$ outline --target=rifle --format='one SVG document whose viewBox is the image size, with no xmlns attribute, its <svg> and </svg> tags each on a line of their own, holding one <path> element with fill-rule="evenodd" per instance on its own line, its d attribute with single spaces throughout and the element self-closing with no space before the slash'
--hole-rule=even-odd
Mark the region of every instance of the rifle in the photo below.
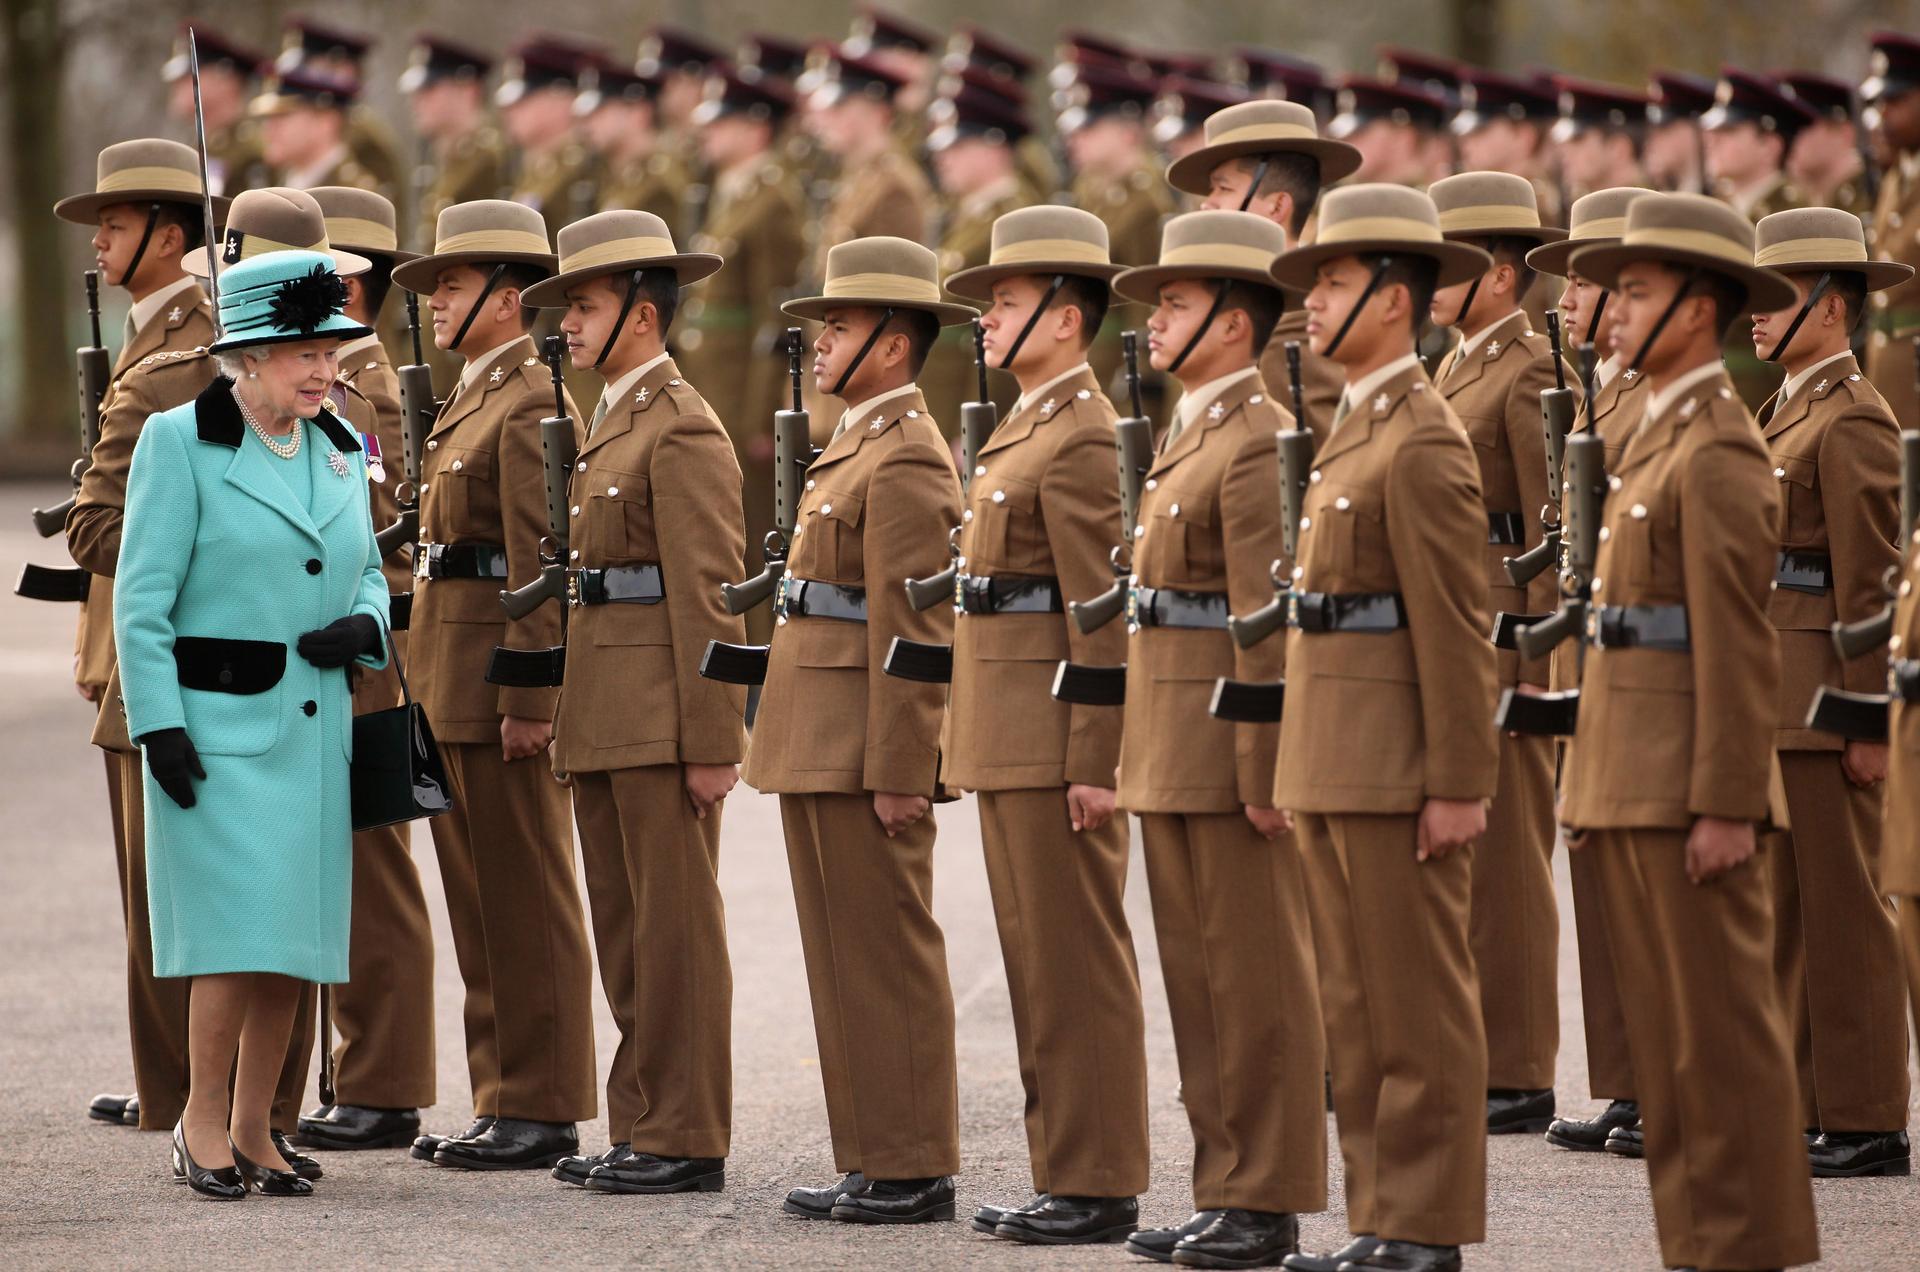
<svg viewBox="0 0 1920 1272">
<path fill-rule="evenodd" d="M 978 456 L 997 425 L 997 408 L 989 396 L 983 328 L 977 319 L 972 323 L 979 399 L 961 404 L 961 431 L 962 461 L 960 476 L 963 493 L 969 486 L 977 466 Z M 959 547 L 960 528 L 956 527 L 948 537 L 949 567 L 927 577 L 904 581 L 910 606 L 918 613 L 954 597 L 961 553 Z M 950 673 L 950 648 L 910 641 L 889 651 L 887 673 L 927 681 L 939 668 L 939 660 L 944 659 Z M 905 648 L 907 657 L 923 659 L 911 667 L 904 663 L 897 672 L 893 666 L 893 654 Z M 950 674 L 938 677 L 938 681 L 950 680 Z"/>
<path fill-rule="evenodd" d="M 1554 363 L 1555 387 L 1540 393 L 1546 449 L 1548 503 L 1541 507 L 1542 542 L 1534 548 L 1503 561 L 1503 567 L 1515 587 L 1524 587 L 1558 560 L 1561 529 L 1558 506 L 1563 478 L 1564 450 L 1576 410 L 1576 400 L 1566 381 L 1559 314 L 1550 310 L 1546 316 Z"/>
<path fill-rule="evenodd" d="M 418 296 L 410 291 L 405 298 L 413 358 L 412 363 L 396 370 L 402 408 L 401 415 L 403 481 L 394 488 L 399 511 L 394 523 L 376 533 L 376 543 L 383 558 L 419 539 L 418 498 L 422 445 L 438 413 L 430 366 L 426 365 L 422 351 Z"/>
<path fill-rule="evenodd" d="M 1139 506 L 1146 474 L 1153 461 L 1152 423 L 1144 414 L 1137 355 L 1137 332 L 1127 330 L 1122 337 L 1131 416 L 1115 421 L 1115 439 L 1122 521 L 1121 542 L 1111 551 L 1110 562 L 1116 581 L 1108 591 L 1085 602 L 1069 602 L 1068 611 L 1075 626 L 1084 636 L 1095 632 L 1120 615 L 1125 608 L 1130 589 L 1131 549 L 1138 527 Z M 1058 700 L 1081 705 L 1118 705 L 1124 701 L 1125 665 L 1098 667 L 1062 661 L 1057 671 L 1051 694 Z"/>
<path fill-rule="evenodd" d="M 84 275 L 92 343 L 77 349 L 80 436 L 81 444 L 80 454 L 72 466 L 70 475 L 76 492 L 91 463 L 91 454 L 99 440 L 102 401 L 111 381 L 111 364 L 102 340 L 99 303 L 99 274 L 89 269 Z M 34 527 L 42 539 L 61 533 L 74 503 L 72 496 L 49 510 L 36 508 L 31 511 Z"/>
<path fill-rule="evenodd" d="M 1525 660 L 1543 657 L 1564 640 L 1584 638 L 1607 487 L 1604 443 L 1597 433 L 1590 432 L 1567 438 L 1564 456 L 1565 481 L 1562 499 L 1564 561 L 1559 580 L 1560 604 L 1555 612 L 1538 622 L 1520 625 L 1514 635 L 1514 646 Z M 1503 691 L 1494 720 L 1499 729 L 1530 735 L 1572 735 L 1577 718 L 1579 689 L 1541 695 L 1521 694 L 1511 687 Z"/>
<path fill-rule="evenodd" d="M 546 650 L 519 650 L 496 646 L 485 676 L 488 683 L 513 687 L 550 687 L 560 685 L 564 671 L 569 523 L 568 489 L 579 446 L 572 417 L 567 410 L 562 369 L 566 345 L 564 336 L 546 336 L 542 353 L 550 371 L 556 406 L 555 414 L 540 421 L 549 532 L 540 545 L 541 572 L 536 579 L 518 589 L 498 593 L 509 619 L 523 620 L 550 599 L 561 605 L 562 643 Z"/>
</svg>

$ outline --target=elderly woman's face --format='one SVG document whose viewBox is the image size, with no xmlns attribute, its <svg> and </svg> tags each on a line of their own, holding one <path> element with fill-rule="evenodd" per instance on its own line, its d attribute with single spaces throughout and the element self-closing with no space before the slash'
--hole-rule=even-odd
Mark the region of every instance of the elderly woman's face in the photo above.
<svg viewBox="0 0 1920 1272">
<path fill-rule="evenodd" d="M 336 379 L 338 368 L 338 340 L 332 337 L 269 346 L 264 361 L 249 357 L 259 397 L 276 418 L 313 419 L 326 405 L 328 391 Z"/>
</svg>

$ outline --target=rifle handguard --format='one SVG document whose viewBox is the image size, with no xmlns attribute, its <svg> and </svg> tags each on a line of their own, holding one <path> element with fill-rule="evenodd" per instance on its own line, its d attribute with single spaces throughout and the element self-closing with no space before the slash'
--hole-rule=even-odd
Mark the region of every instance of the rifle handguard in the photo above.
<svg viewBox="0 0 1920 1272">
<path fill-rule="evenodd" d="M 1540 544 L 1517 555 L 1503 559 L 1503 568 L 1515 587 L 1524 587 L 1558 561 L 1562 530 L 1556 525 L 1546 531 Z"/>
<path fill-rule="evenodd" d="M 1834 623 L 1830 629 L 1834 647 L 1842 661 L 1849 661 L 1877 650 L 1888 644 L 1892 633 L 1895 609 L 1888 603 L 1878 615 L 1855 623 Z"/>
<path fill-rule="evenodd" d="M 1514 634 L 1514 646 L 1523 658 L 1530 660 L 1544 657 L 1565 640 L 1580 637 L 1585 624 L 1586 602 L 1566 601 L 1556 612 L 1540 622 L 1520 627 Z"/>
<path fill-rule="evenodd" d="M 1863 694 L 1822 686 L 1817 691 L 1808 711 L 1804 727 L 1837 735 L 1849 741 L 1886 742 L 1889 737 L 1891 694 Z"/>
<path fill-rule="evenodd" d="M 499 594 L 501 603 L 511 621 L 525 619 L 550 599 L 565 605 L 567 598 L 567 567 L 556 560 L 542 566 L 539 577 L 518 589 L 502 590 Z"/>
<path fill-rule="evenodd" d="M 36 533 L 42 538 L 52 538 L 62 533 L 68 516 L 75 505 L 75 498 L 70 496 L 61 503 L 50 508 L 33 508 L 30 514 Z"/>
<path fill-rule="evenodd" d="M 402 548 L 417 541 L 419 532 L 419 515 L 417 507 L 401 508 L 394 522 L 375 534 L 375 542 L 382 560 L 390 556 Z"/>
</svg>

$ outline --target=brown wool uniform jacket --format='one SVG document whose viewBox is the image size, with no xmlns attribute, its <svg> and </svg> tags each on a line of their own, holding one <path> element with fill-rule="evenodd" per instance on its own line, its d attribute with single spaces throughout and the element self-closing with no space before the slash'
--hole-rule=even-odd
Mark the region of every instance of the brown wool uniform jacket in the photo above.
<svg viewBox="0 0 1920 1272">
<path fill-rule="evenodd" d="M 546 603 L 522 620 L 509 621 L 497 594 L 529 583 L 540 573 L 539 543 L 549 533 L 539 424 L 555 408 L 550 375 L 524 336 L 494 359 L 471 386 L 462 386 L 440 413 L 423 448 L 419 516 L 423 544 L 505 546 L 509 579 L 416 579 L 410 631 L 410 683 L 441 742 L 497 743 L 502 716 L 551 720 L 558 690 L 493 686 L 483 679 L 494 646 L 542 650 L 560 643 L 560 609 Z M 582 418 L 568 399 L 577 437 L 585 433 Z"/>
<path fill-rule="evenodd" d="M 1868 338 L 1866 373 L 1886 400 L 1902 427 L 1920 427 L 1920 389 L 1916 388 L 1913 336 L 1920 334 L 1920 274 L 1898 285 L 1874 293 L 1869 298 L 1871 333 Z M 1868 238 L 1874 259 L 1920 266 L 1920 164 L 1909 174 L 1904 165 L 1915 164 L 1916 156 L 1909 152 L 1884 172 Z"/>
<path fill-rule="evenodd" d="M 1408 625 L 1391 633 L 1287 632 L 1288 683 L 1273 803 L 1300 813 L 1416 814 L 1428 798 L 1487 799 L 1495 791 L 1498 756 L 1494 727 L 1496 667 L 1484 559 L 1487 518 L 1474 446 L 1447 404 L 1416 366 L 1390 379 L 1371 400 L 1357 403 L 1319 452 L 1306 495 L 1295 588 L 1313 594 L 1400 593 Z"/>
<path fill-rule="evenodd" d="M 960 545 L 967 573 L 999 579 L 1050 578 L 1057 580 L 1063 604 L 1090 599 L 1113 585 L 1108 557 L 1120 529 L 1120 496 L 1112 472 L 1115 412 L 1089 370 L 1081 370 L 1002 421 L 981 453 L 968 490 Z M 954 670 L 942 749 L 944 782 L 968 790 L 1024 789 L 1079 784 L 1111 788 L 1120 745 L 1121 712 L 1112 708 L 1064 704 L 1049 694 L 1059 660 L 1113 666 L 1126 658 L 1126 633 L 1118 621 L 1083 636 L 1064 612 L 956 616 L 954 637 Z"/>
<path fill-rule="evenodd" d="M 1502 562 L 1541 542 L 1540 510 L 1548 501 L 1545 442 L 1540 393 L 1555 386 L 1554 360 L 1548 338 L 1534 331 L 1524 311 L 1507 318 L 1472 349 L 1457 349 L 1444 363 L 1435 385 L 1473 441 L 1487 514 L 1517 514 L 1524 539 L 1520 545 L 1485 542 L 1483 553 L 1492 611 L 1541 614 L 1551 611 L 1557 603 L 1557 583 L 1551 571 L 1539 575 L 1528 588 L 1514 588 Z M 1498 650 L 1498 683 L 1506 687 L 1522 681 L 1544 687 L 1550 678 L 1547 658 L 1523 663 L 1516 651 Z M 1569 385 L 1577 381 L 1568 368 Z"/>
<path fill-rule="evenodd" d="M 899 149 L 891 147 L 853 171 L 841 172 L 833 197 L 820 216 L 809 278 L 823 279 L 828 249 L 853 239 L 872 236 L 893 236 L 924 244 L 930 233 L 934 200 L 928 180 L 918 165 Z"/>
<path fill-rule="evenodd" d="M 1879 887 L 1884 894 L 1906 897 L 1920 896 L 1920 704 L 1905 705 L 1895 693 L 1890 710 L 1889 738 L 1891 745 L 1882 834 Z M 1901 576 L 1889 653 L 1896 659 L 1911 659 L 1920 653 L 1920 553 L 1909 551 Z M 1902 916 L 1903 928 L 1911 921 L 1910 916 Z"/>
<path fill-rule="evenodd" d="M 1685 606 L 1691 649 L 1593 648 L 1587 650 L 1577 731 L 1563 770 L 1563 823 L 1576 828 L 1689 828 L 1699 815 L 1757 821 L 1769 816 L 1778 784 L 1773 730 L 1780 677 L 1778 642 L 1766 615 L 1779 535 L 1779 494 L 1764 440 L 1723 373 L 1691 387 L 1633 434 L 1607 499 L 1593 597 L 1596 606 Z"/>
<path fill-rule="evenodd" d="M 1312 431 L 1317 446 L 1323 444 L 1331 428 L 1332 418 L 1345 383 L 1344 372 L 1340 365 L 1311 351 L 1306 336 L 1307 312 L 1294 300 L 1282 315 L 1260 357 L 1261 376 L 1268 388 L 1291 413 L 1293 403 L 1291 384 L 1285 346 L 1290 340 L 1300 344 L 1303 418 L 1298 426 Z"/>
<path fill-rule="evenodd" d="M 1292 416 L 1272 397 L 1257 372 L 1230 385 L 1189 424 L 1160 447 L 1143 490 L 1133 553 L 1133 575 L 1139 586 L 1226 595 L 1230 613 L 1245 615 L 1273 601 L 1272 564 L 1281 554 L 1276 432 L 1294 427 Z M 1209 716 L 1208 708 L 1218 677 L 1265 683 L 1281 678 L 1285 649 L 1277 635 L 1249 649 L 1238 649 L 1226 630 L 1141 626 L 1128 637 L 1126 703 L 1119 769 L 1118 804 L 1133 813 L 1219 813 L 1269 805 L 1279 729 L 1274 724 L 1228 723 Z"/>
<path fill-rule="evenodd" d="M 1820 369 L 1789 400 L 1780 403 L 1764 429 L 1785 511 L 1780 540 L 1781 551 L 1830 557 L 1833 588 L 1818 595 L 1777 584 L 1768 600 L 1767 615 L 1779 633 L 1781 669 L 1777 745 L 1782 750 L 1841 750 L 1845 741 L 1835 735 L 1805 728 L 1806 712 L 1822 684 L 1868 694 L 1884 690 L 1887 663 L 1884 649 L 1841 664 L 1829 635 L 1833 622 L 1857 622 L 1879 613 L 1885 600 L 1885 572 L 1896 563 L 1898 430 L 1883 400 L 1849 356 Z"/>
<path fill-rule="evenodd" d="M 934 574 L 948 564 L 947 536 L 961 514 L 958 483 L 946 444 L 917 389 L 886 400 L 834 438 L 807 473 L 788 570 L 792 580 L 819 580 L 865 590 L 868 622 L 798 616 L 777 624 L 771 643 L 770 663 L 743 778 L 758 790 L 773 793 L 862 792 L 935 795 L 946 687 L 885 676 L 882 667 L 894 637 L 929 643 L 948 643 L 954 626 L 951 608 L 939 606 L 917 613 L 907 603 L 903 580 Z"/>
<path fill-rule="evenodd" d="M 670 358 L 649 369 L 593 429 L 581 449 L 570 486 L 570 550 L 579 569 L 658 564 L 666 596 L 663 602 L 573 606 L 568 615 L 566 679 L 555 720 L 554 769 L 566 773 L 679 763 L 734 764 L 743 757 L 745 688 L 703 678 L 697 671 L 709 641 L 744 642 L 744 619 L 726 614 L 719 586 L 736 578 L 745 545 L 740 471 L 725 430 Z"/>
<path fill-rule="evenodd" d="M 402 409 L 396 372 L 383 344 L 377 342 L 342 358 L 337 379 L 365 400 L 374 420 L 371 426 L 353 421 L 353 398 L 336 409 L 360 431 L 370 433 L 378 440 L 382 480 L 373 480 L 374 473 L 369 472 L 370 511 L 377 532 L 392 524 L 399 512 L 395 491 L 403 479 Z M 410 552 L 405 546 L 387 557 L 381 565 L 391 593 L 397 595 L 412 590 Z"/>
</svg>

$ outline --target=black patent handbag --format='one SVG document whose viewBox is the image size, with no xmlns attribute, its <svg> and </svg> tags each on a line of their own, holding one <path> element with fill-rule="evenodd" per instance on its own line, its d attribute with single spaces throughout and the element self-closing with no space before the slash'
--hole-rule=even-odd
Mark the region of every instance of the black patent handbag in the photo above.
<svg viewBox="0 0 1920 1272">
<path fill-rule="evenodd" d="M 383 633 L 404 694 L 402 705 L 353 716 L 353 756 L 350 769 L 352 827 L 357 831 L 435 816 L 454 807 L 445 769 L 423 707 L 412 700 L 398 652 L 389 635 Z"/>
</svg>

